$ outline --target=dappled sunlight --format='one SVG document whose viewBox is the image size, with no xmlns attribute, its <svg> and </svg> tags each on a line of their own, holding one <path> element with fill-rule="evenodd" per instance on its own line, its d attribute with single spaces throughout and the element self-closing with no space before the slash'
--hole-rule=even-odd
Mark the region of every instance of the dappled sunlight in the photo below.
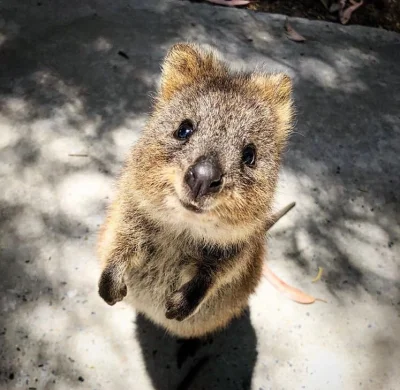
<svg viewBox="0 0 400 390">
<path fill-rule="evenodd" d="M 71 158 L 71 153 L 74 156 L 78 156 L 82 155 L 83 157 L 87 156 L 88 144 L 82 139 L 82 135 L 74 134 L 69 135 L 71 136 L 62 136 L 54 138 L 48 141 L 41 149 L 42 156 L 47 160 L 56 162 L 57 161 L 64 164 L 69 164 L 75 166 L 83 166 L 87 164 L 87 160 L 84 158 Z"/>
<path fill-rule="evenodd" d="M 396 307 L 399 297 L 397 282 L 400 276 L 400 270 L 395 252 L 390 244 L 400 233 L 397 214 L 381 214 L 378 204 L 370 200 L 370 195 L 357 190 L 360 184 L 356 183 L 344 185 L 337 174 L 332 175 L 326 172 L 326 166 L 315 161 L 308 164 L 304 157 L 301 170 L 287 167 L 283 169 L 280 185 L 277 196 L 277 204 L 281 206 L 290 201 L 296 200 L 297 206 L 291 213 L 291 218 L 286 217 L 270 232 L 270 262 L 286 271 L 280 277 L 289 278 L 288 282 L 301 283 L 301 287 L 309 286 L 313 295 L 319 295 L 313 292 L 316 287 L 326 300 L 331 296 L 347 306 L 351 299 L 359 299 L 360 294 L 368 296 L 373 301 L 383 303 L 392 308 Z M 324 268 L 322 281 L 317 286 L 305 283 L 305 277 L 310 281 L 316 274 L 319 266 Z M 281 260 L 283 253 L 290 264 L 282 264 Z M 324 291 L 317 287 L 321 285 L 325 285 Z M 324 180 L 319 180 L 322 175 Z"/>
<path fill-rule="evenodd" d="M 127 119 L 123 125 L 115 129 L 112 133 L 112 138 L 114 147 L 118 148 L 119 152 L 117 158 L 119 162 L 123 161 L 127 155 L 132 145 L 138 140 L 141 130 L 145 128 L 146 120 L 145 116 L 140 118 Z"/>
<path fill-rule="evenodd" d="M 105 205 L 99 204 L 98 201 L 105 198 L 111 194 L 112 185 L 112 180 L 99 173 L 82 172 L 66 176 L 56 188 L 60 209 L 67 215 L 77 218 L 83 218 L 86 220 L 99 214 Z"/>
<path fill-rule="evenodd" d="M 40 213 L 34 211 L 26 207 L 23 214 L 22 213 L 15 218 L 12 223 L 14 230 L 15 234 L 20 241 L 27 240 L 33 240 L 37 238 L 42 237 L 45 233 L 46 227 L 44 223 L 39 219 Z"/>
<path fill-rule="evenodd" d="M 394 58 L 398 44 L 393 36 L 374 33 L 364 39 L 353 38 L 348 29 L 317 22 L 310 27 L 296 19 L 292 25 L 308 38 L 303 45 L 285 39 L 282 17 L 184 2 L 145 2 L 133 0 L 130 4 L 97 2 L 89 5 L 74 1 L 61 15 L 56 3 L 45 4 L 51 11 L 33 4 L 19 10 L 17 2 L 0 19 L 0 216 L 0 372 L 0 385 L 49 389 L 97 388 L 180 389 L 202 361 L 205 365 L 192 383 L 229 390 L 236 383 L 244 388 L 302 388 L 396 388 L 396 363 L 399 359 L 400 272 L 398 239 L 400 235 L 399 198 L 398 101 L 393 91 L 399 83 Z M 282 279 L 325 301 L 306 306 L 293 303 L 263 281 L 251 301 L 251 311 L 205 345 L 199 355 L 181 357 L 180 343 L 139 315 L 138 319 L 125 301 L 110 308 L 96 293 L 100 271 L 95 252 L 98 230 L 112 197 L 115 180 L 130 149 L 143 130 L 160 77 L 160 61 L 172 43 L 188 40 L 217 47 L 234 68 L 285 71 L 293 78 L 297 113 L 296 126 L 285 155 L 275 204 L 276 209 L 296 200 L 296 207 L 269 231 L 268 265 Z M 312 284 L 319 267 L 323 267 L 322 279 Z"/>
<path fill-rule="evenodd" d="M 2 281 L 1 309 L 3 314 L 1 324 L 6 331 L 5 337 L 15 356 L 29 355 L 29 359 L 21 359 L 15 368 L 10 349 L 6 349 L 10 363 L 7 367 L 8 372 L 15 373 L 17 383 L 21 385 L 27 383 L 31 386 L 50 386 L 55 380 L 59 389 L 72 389 L 82 376 L 87 380 L 126 385 L 126 380 L 119 382 L 118 376 L 110 381 L 110 370 L 120 373 L 131 370 L 131 366 L 140 359 L 140 352 L 136 349 L 132 335 L 133 310 L 123 305 L 111 309 L 98 297 L 96 288 L 99 271 L 93 253 L 97 227 L 101 220 L 101 211 L 94 213 L 97 219 L 91 223 L 90 218 L 75 219 L 71 213 L 49 217 L 37 210 L 34 203 L 10 215 L 10 206 L 0 211 L 5 218 L 2 222 L 0 239 L 3 277 L 9 274 L 8 285 Z M 137 384 L 148 380 L 140 369 L 133 375 Z M 112 363 L 105 358 L 113 353 L 118 358 Z M 102 310 L 110 311 L 113 315 L 99 316 Z M 91 359 L 87 357 L 88 349 L 92 352 Z M 127 366 L 121 371 L 120 363 Z M 105 195 L 97 189 L 100 197 Z M 23 276 L 23 283 L 17 279 Z M 8 215 L 3 212 L 8 209 Z"/>
<path fill-rule="evenodd" d="M 8 20 L 4 17 L 0 15 L 0 47 L 6 43 L 8 39 L 9 40 L 13 39 L 18 36 L 21 27 L 12 20 Z"/>
<path fill-rule="evenodd" d="M 312 82 L 319 83 L 331 88 L 341 88 L 341 85 L 339 83 L 337 71 L 334 67 L 327 64 L 324 61 L 313 58 L 303 58 L 299 65 L 299 69 L 301 76 L 308 80 Z M 318 72 L 313 71 L 318 67 Z"/>
<path fill-rule="evenodd" d="M 27 102 L 22 98 L 14 97 L 10 97 L 5 100 L 2 100 L 1 105 L 2 120 L 8 120 L 6 119 L 17 121 L 23 121 L 27 119 L 29 112 L 30 107 L 28 102 Z"/>
<path fill-rule="evenodd" d="M 102 37 L 98 37 L 93 43 L 93 48 L 97 51 L 104 51 L 106 52 L 112 49 L 113 47 L 113 45 L 109 39 Z"/>
<path fill-rule="evenodd" d="M 338 290 L 333 296 L 321 281 L 312 285 L 310 276 L 305 275 L 294 266 L 278 260 L 271 260 L 271 266 L 289 281 L 298 285 L 308 292 L 312 292 L 315 296 L 326 299 L 327 303 L 317 302 L 311 305 L 299 305 L 286 298 L 267 283 L 262 283 L 252 299 L 252 307 L 258 307 L 251 314 L 252 322 L 256 329 L 266 329 L 258 337 L 258 350 L 263 359 L 259 360 L 255 368 L 254 385 L 261 385 L 266 371 L 274 388 L 284 381 L 290 389 L 301 386 L 317 389 L 323 384 L 323 388 L 335 390 L 342 387 L 357 388 L 360 383 L 381 383 L 380 374 L 387 373 L 387 386 L 395 386 L 395 379 L 390 375 L 397 365 L 393 360 L 394 353 L 400 345 L 392 329 L 387 336 L 394 343 L 390 353 L 382 348 L 377 352 L 376 340 L 384 336 L 380 329 L 389 329 L 388 324 L 393 317 L 392 307 L 384 305 L 377 309 L 373 297 L 360 286 L 356 286 L 345 295 Z M 301 379 L 296 375 L 287 378 L 288 372 L 304 372 L 308 373 L 306 378 Z M 374 367 L 371 361 L 375 355 L 378 359 L 378 366 Z"/>
<path fill-rule="evenodd" d="M 0 151 L 5 148 L 8 147 L 13 147 L 17 142 L 20 138 L 20 135 L 13 129 L 11 121 L 10 121 L 6 118 L 2 116 L 0 118 L 0 129 L 1 133 L 0 142 Z M 4 165 L 5 161 L 0 161 L 0 164 Z"/>
</svg>

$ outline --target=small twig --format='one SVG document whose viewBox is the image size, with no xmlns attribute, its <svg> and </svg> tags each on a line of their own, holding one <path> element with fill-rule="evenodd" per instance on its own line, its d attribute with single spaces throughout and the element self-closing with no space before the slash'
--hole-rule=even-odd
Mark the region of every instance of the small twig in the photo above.
<svg viewBox="0 0 400 390">
<path fill-rule="evenodd" d="M 129 57 L 124 51 L 120 50 L 119 52 L 118 50 L 118 55 L 119 55 L 124 58 L 127 59 L 129 59 Z"/>
<path fill-rule="evenodd" d="M 294 207 L 295 207 L 296 203 L 294 202 L 291 203 L 272 215 L 268 223 L 267 222 L 266 231 L 267 231 L 270 229 L 285 215 Z"/>
<path fill-rule="evenodd" d="M 68 156 L 73 157 L 89 157 L 88 154 L 80 154 L 70 153 L 72 154 L 68 154 Z"/>
</svg>

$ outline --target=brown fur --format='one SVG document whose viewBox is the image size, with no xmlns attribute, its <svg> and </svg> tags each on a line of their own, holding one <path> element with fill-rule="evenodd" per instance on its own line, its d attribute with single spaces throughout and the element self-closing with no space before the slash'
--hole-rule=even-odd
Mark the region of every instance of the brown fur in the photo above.
<svg viewBox="0 0 400 390">
<path fill-rule="evenodd" d="M 281 154 L 291 127 L 292 119 L 291 80 L 286 76 L 281 74 L 234 73 L 211 52 L 206 52 L 194 45 L 178 44 L 171 48 L 164 61 L 160 93 L 156 100 L 154 110 L 140 139 L 132 149 L 118 183 L 117 196 L 110 208 L 99 238 L 99 256 L 104 267 L 99 286 L 100 295 L 111 305 L 127 296 L 137 310 L 172 333 L 182 337 L 197 337 L 214 331 L 227 325 L 233 317 L 240 315 L 260 280 L 265 253 L 265 232 L 276 220 L 271 214 L 271 207 L 279 171 Z M 190 198 L 183 179 L 186 171 L 197 158 L 211 153 L 217 157 L 224 171 L 223 187 L 219 192 L 195 201 Z M 189 141 L 182 143 L 172 136 L 184 119 L 190 119 L 195 125 L 196 129 Z M 257 161 L 255 168 L 245 167 L 241 161 L 242 149 L 250 142 L 257 146 Z M 201 213 L 193 212 L 183 206 L 181 202 L 201 208 Z"/>
</svg>

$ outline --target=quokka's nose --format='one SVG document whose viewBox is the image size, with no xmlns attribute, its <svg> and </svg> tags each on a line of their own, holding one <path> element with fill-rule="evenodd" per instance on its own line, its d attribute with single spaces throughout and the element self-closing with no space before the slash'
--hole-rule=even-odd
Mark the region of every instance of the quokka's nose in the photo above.
<svg viewBox="0 0 400 390">
<path fill-rule="evenodd" d="M 202 156 L 198 159 L 188 170 L 185 176 L 185 181 L 190 189 L 191 192 L 194 199 L 198 199 L 208 194 L 218 192 L 222 185 L 222 171 L 218 162 L 215 158 Z"/>
</svg>

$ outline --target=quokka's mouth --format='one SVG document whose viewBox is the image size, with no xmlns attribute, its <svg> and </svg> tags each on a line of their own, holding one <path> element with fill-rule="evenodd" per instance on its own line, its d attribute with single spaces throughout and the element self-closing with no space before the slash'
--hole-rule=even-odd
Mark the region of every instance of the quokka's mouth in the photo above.
<svg viewBox="0 0 400 390">
<path fill-rule="evenodd" d="M 188 203 L 185 202 L 180 199 L 180 204 L 181 202 L 182 206 L 188 210 L 198 214 L 203 213 L 205 210 L 199 207 L 192 204 Z"/>
</svg>

